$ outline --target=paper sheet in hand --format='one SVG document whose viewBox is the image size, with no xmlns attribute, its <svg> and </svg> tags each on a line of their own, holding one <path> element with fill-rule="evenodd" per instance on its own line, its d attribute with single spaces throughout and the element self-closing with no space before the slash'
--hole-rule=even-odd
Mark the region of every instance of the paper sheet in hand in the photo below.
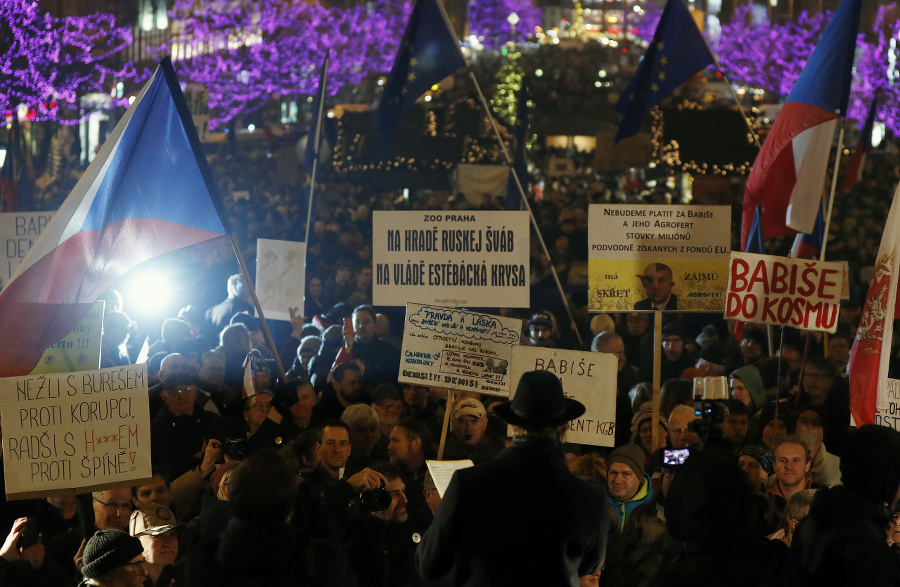
<svg viewBox="0 0 900 587">
<path fill-rule="evenodd" d="M 426 463 L 440 497 L 443 498 L 453 474 L 456 470 L 475 466 L 471 460 L 460 460 L 458 461 L 426 461 Z"/>
</svg>

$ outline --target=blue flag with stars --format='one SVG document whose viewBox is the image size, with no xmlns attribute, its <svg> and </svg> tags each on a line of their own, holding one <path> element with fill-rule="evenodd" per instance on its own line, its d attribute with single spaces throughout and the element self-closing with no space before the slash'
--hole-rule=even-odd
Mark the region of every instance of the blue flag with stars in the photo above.
<svg viewBox="0 0 900 587">
<path fill-rule="evenodd" d="M 391 134 L 405 111 L 429 88 L 451 74 L 467 65 L 457 40 L 449 25 L 439 0 L 418 0 L 415 4 L 408 24 L 400 43 L 399 49 L 375 114 L 375 129 L 382 134 Z"/>
<path fill-rule="evenodd" d="M 637 70 L 622 95 L 615 110 L 623 116 L 615 139 L 616 143 L 639 132 L 644 113 L 700 71 L 715 61 L 695 21 L 683 0 L 668 0 L 652 41 Z"/>
</svg>

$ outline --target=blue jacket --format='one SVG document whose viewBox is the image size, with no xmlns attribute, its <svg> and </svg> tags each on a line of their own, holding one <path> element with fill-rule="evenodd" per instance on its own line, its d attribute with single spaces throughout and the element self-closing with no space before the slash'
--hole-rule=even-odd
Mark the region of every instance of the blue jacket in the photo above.
<svg viewBox="0 0 900 587">
<path fill-rule="evenodd" d="M 652 500 L 654 493 L 649 475 L 645 471 L 643 481 L 641 486 L 635 495 L 628 501 L 622 502 L 608 494 L 606 497 L 608 505 L 613 509 L 619 519 L 618 529 L 619 533 L 623 529 L 625 521 L 632 511 L 639 506 Z"/>
</svg>

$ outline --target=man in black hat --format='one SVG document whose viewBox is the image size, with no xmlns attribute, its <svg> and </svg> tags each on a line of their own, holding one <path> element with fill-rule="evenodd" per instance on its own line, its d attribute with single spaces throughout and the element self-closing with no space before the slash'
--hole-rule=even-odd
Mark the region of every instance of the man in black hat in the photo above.
<svg viewBox="0 0 900 587">
<path fill-rule="evenodd" d="M 416 554 L 416 567 L 425 579 L 442 579 L 456 585 L 565 585 L 577 583 L 578 577 L 592 574 L 604 564 L 609 519 L 606 513 L 604 490 L 579 479 L 567 471 L 561 440 L 570 420 L 580 417 L 586 409 L 582 404 L 564 396 L 559 378 L 545 371 L 533 371 L 523 374 L 514 398 L 495 407 L 495 414 L 515 428 L 514 444 L 492 460 L 454 473 L 431 527 L 425 534 Z M 539 526 L 535 526 L 535 508 L 540 510 Z"/>
<path fill-rule="evenodd" d="M 141 587 L 146 573 L 144 567 L 143 547 L 139 539 L 121 530 L 100 530 L 90 539 L 85 547 L 81 571 L 84 578 L 80 586 L 94 585 L 104 587 Z"/>
</svg>

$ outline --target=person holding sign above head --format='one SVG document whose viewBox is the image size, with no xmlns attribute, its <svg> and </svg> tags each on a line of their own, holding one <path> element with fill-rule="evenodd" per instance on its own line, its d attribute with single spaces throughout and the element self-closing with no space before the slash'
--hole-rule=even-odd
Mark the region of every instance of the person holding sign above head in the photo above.
<svg viewBox="0 0 900 587">
<path fill-rule="evenodd" d="M 650 263 L 644 270 L 643 275 L 637 275 L 646 291 L 646 298 L 634 304 L 634 310 L 675 310 L 679 307 L 677 295 L 671 292 L 674 285 L 673 273 L 670 267 L 662 263 Z"/>
<path fill-rule="evenodd" d="M 438 580 L 459 586 L 507 585 L 578 585 L 578 577 L 590 575 L 603 566 L 609 525 L 603 488 L 577 478 L 567 470 L 561 441 L 570 421 L 584 414 L 586 406 L 565 396 L 559 378 L 547 371 L 530 371 L 521 376 L 514 398 L 495 407 L 496 415 L 516 428 L 513 445 L 491 461 L 455 471 L 436 513 L 434 521 L 423 537 L 416 554 L 416 568 L 425 579 Z M 539 528 L 533 514 L 537 506 L 541 511 Z"/>
</svg>

